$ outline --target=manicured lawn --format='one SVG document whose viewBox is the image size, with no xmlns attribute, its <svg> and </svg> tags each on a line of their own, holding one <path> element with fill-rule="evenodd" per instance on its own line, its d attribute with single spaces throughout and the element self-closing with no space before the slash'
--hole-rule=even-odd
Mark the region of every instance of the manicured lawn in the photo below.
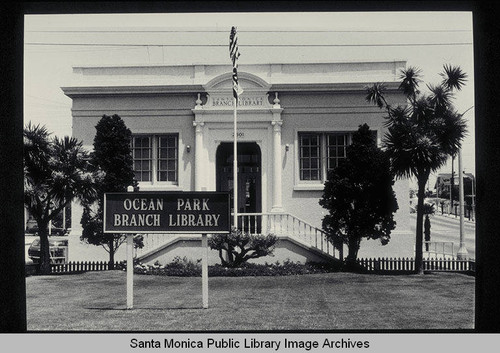
<svg viewBox="0 0 500 353">
<path fill-rule="evenodd" d="M 474 325 L 474 277 L 459 274 L 441 273 L 423 275 L 387 276 L 341 273 L 335 273 L 278 277 L 210 277 L 209 282 L 209 309 L 202 309 L 201 277 L 192 278 L 134 275 L 134 310 L 126 310 L 126 273 L 119 271 L 106 271 L 72 275 L 27 277 L 26 281 L 28 331 L 173 331 L 294 330 L 399 329 L 472 329 Z"/>
</svg>

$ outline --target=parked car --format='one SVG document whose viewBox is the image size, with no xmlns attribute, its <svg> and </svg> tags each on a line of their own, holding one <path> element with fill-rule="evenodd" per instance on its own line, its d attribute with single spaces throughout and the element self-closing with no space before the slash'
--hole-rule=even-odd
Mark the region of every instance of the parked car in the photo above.
<svg viewBox="0 0 500 353">
<path fill-rule="evenodd" d="M 418 200 L 415 196 L 414 198 L 410 198 L 410 204 L 409 209 L 410 213 L 416 213 L 416 209 L 418 202 Z M 436 204 L 436 198 L 425 198 L 424 201 L 424 205 L 430 205 L 428 206 L 434 205 L 435 212 L 438 209 L 435 204 Z"/>
<path fill-rule="evenodd" d="M 61 227 L 52 226 L 51 229 L 51 235 L 56 236 L 63 236 L 68 234 L 68 229 L 60 228 Z M 25 232 L 28 234 L 31 234 L 38 235 L 38 227 L 35 223 L 34 225 L 28 225 Z"/>
<path fill-rule="evenodd" d="M 68 258 L 68 239 L 64 238 L 50 237 L 49 241 L 50 263 L 66 263 Z M 40 259 L 40 238 L 36 238 L 31 244 L 28 250 L 28 255 L 35 264 L 39 263 Z"/>
</svg>

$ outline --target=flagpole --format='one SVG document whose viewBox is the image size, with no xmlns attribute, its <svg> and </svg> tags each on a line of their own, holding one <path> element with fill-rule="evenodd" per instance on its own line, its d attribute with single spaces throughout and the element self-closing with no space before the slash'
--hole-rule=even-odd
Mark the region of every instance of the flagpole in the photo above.
<svg viewBox="0 0 500 353">
<path fill-rule="evenodd" d="M 233 226 L 236 230 L 238 226 L 237 216 L 238 218 L 238 169 L 237 156 L 238 158 L 237 149 L 237 110 L 238 98 L 242 91 L 239 86 L 237 75 L 237 61 L 240 55 L 238 47 L 238 44 L 236 27 L 232 26 L 231 30 L 229 44 L 229 53 L 233 68 L 232 80 L 233 86 L 233 108 L 234 116 L 233 147 Z"/>
<path fill-rule="evenodd" d="M 234 107 L 233 106 L 234 124 L 234 129 L 233 133 L 234 137 L 233 150 L 233 203 L 234 210 L 233 215 L 233 225 L 236 229 L 238 225 L 237 221 L 238 201 L 238 178 L 237 147 L 237 98 L 233 97 Z"/>
</svg>

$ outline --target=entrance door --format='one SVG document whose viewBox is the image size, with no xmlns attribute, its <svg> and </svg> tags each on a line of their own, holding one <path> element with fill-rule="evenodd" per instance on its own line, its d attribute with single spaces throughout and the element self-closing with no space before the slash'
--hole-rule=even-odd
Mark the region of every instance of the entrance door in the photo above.
<svg viewBox="0 0 500 353">
<path fill-rule="evenodd" d="M 238 144 L 238 200 L 237 205 L 239 214 L 257 213 L 261 213 L 261 153 L 260 148 L 257 143 L 245 142 L 242 142 Z M 233 178 L 233 143 L 221 143 L 218 148 L 216 157 L 217 161 L 217 191 L 229 191 L 231 199 L 231 213 L 234 209 Z M 238 221 L 238 228 L 253 233 L 260 233 L 261 226 L 260 225 L 261 217 L 254 215 L 241 216 Z"/>
</svg>

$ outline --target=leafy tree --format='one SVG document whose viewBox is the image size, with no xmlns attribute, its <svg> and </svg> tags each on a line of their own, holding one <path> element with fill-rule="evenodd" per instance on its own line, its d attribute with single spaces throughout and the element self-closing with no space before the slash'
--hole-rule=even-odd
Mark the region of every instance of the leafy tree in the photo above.
<svg viewBox="0 0 500 353">
<path fill-rule="evenodd" d="M 50 273 L 50 255 L 48 237 L 49 232 L 48 227 L 50 221 L 55 219 L 66 206 L 70 204 L 74 198 L 84 202 L 95 197 L 95 191 L 93 180 L 87 160 L 89 155 L 83 148 L 81 142 L 74 138 L 69 137 L 59 138 L 50 138 L 50 134 L 45 126 L 38 125 L 34 126 L 30 123 L 25 128 L 23 133 L 24 143 L 24 203 L 31 216 L 36 220 L 40 242 L 40 272 L 44 274 Z"/>
<path fill-rule="evenodd" d="M 218 250 L 222 265 L 226 267 L 239 267 L 249 260 L 269 255 L 272 255 L 278 238 L 272 234 L 267 235 L 246 233 L 233 228 L 230 234 L 213 234 L 208 243 L 211 249 Z"/>
<path fill-rule="evenodd" d="M 104 193 L 109 192 L 126 192 L 128 186 L 133 185 L 137 190 L 137 183 L 134 179 L 133 162 L 130 145 L 131 137 L 131 132 L 126 126 L 121 117 L 116 114 L 112 116 L 104 115 L 96 126 L 96 134 L 94 140 L 94 150 L 91 154 L 90 159 L 96 184 L 97 196 L 93 201 L 85 204 L 81 222 L 83 229 L 81 239 L 89 244 L 100 245 L 110 254 L 109 266 L 114 269 L 114 254 L 126 238 L 122 233 L 103 233 L 103 211 Z M 143 247 L 142 236 L 135 236 L 134 245 L 139 248 Z"/>
<path fill-rule="evenodd" d="M 360 244 L 362 239 L 379 239 L 383 245 L 389 243 L 391 231 L 396 227 L 392 215 L 398 208 L 396 197 L 392 188 L 394 181 L 391 173 L 389 160 L 385 152 L 377 147 L 367 124 L 363 124 L 353 136 L 353 143 L 347 147 L 345 160 L 329 172 L 322 197 L 318 203 L 330 212 L 323 218 L 322 225 L 328 236 L 334 244 L 340 242 L 348 244 L 348 255 L 345 262 L 348 267 L 355 267 Z"/>
<path fill-rule="evenodd" d="M 462 140 L 466 132 L 466 124 L 461 114 L 457 113 L 451 102 L 454 96 L 455 90 L 460 90 L 465 83 L 467 76 L 460 68 L 449 65 L 444 65 L 444 71 L 440 74 L 443 79 L 438 85 L 427 85 L 429 94 L 421 93 L 419 87 L 421 80 L 421 70 L 411 67 L 401 71 L 401 83 L 399 87 L 407 97 L 407 103 L 403 105 L 392 106 L 385 100 L 383 84 L 375 84 L 367 89 L 366 100 L 380 107 L 385 108 L 387 113 L 386 122 L 388 130 L 384 138 L 384 146 L 391 159 L 392 170 L 398 178 L 416 177 L 418 186 L 417 196 L 418 200 L 417 210 L 415 263 L 417 273 L 423 273 L 423 228 L 423 207 L 425 195 L 425 187 L 431 172 L 435 172 L 444 165 L 450 155 L 455 155 L 460 148 Z"/>
</svg>

